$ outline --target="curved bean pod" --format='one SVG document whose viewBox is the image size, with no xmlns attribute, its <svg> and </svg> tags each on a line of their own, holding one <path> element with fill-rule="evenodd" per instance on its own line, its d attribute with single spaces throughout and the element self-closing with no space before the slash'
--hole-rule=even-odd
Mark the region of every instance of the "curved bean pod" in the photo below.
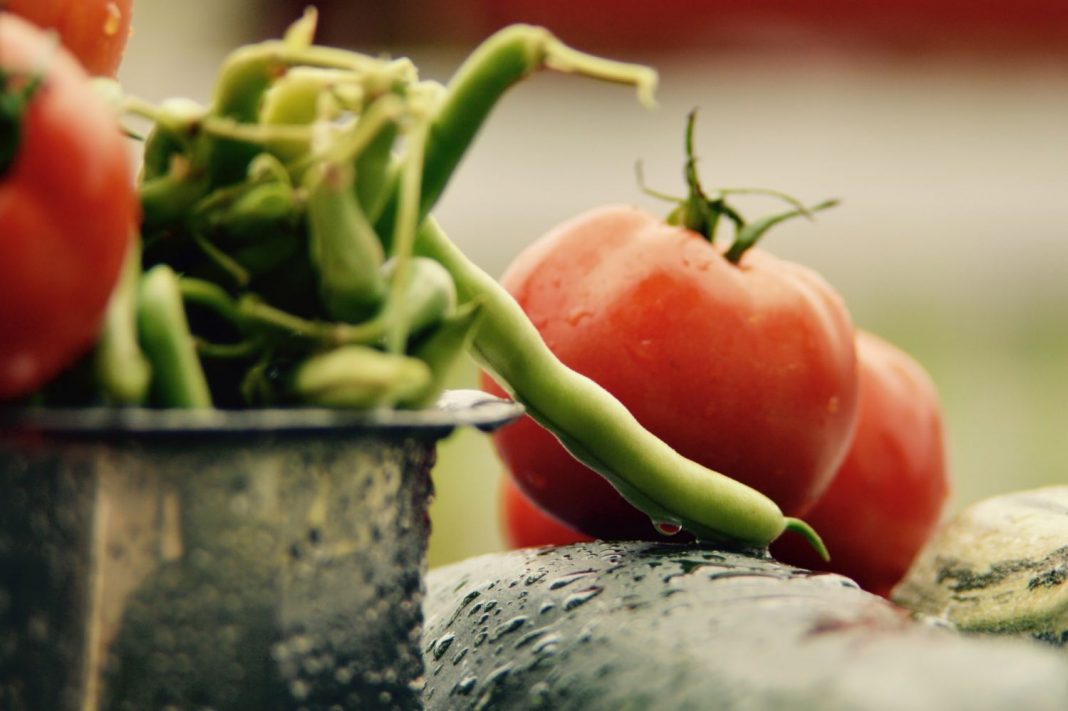
<svg viewBox="0 0 1068 711">
<path fill-rule="evenodd" d="M 416 251 L 439 261 L 451 274 L 463 299 L 480 299 L 485 314 L 473 340 L 474 355 L 496 373 L 537 422 L 555 434 L 573 455 L 608 479 L 628 501 L 648 514 L 654 521 L 678 525 L 700 538 L 710 540 L 732 539 L 763 548 L 789 528 L 802 534 L 826 556 L 817 535 L 803 522 L 785 517 L 774 501 L 741 483 L 687 459 L 645 429 L 619 401 L 593 381 L 565 366 L 548 348 L 517 302 L 490 276 L 473 264 L 449 239 L 433 220 L 426 220 L 419 231 Z"/>
</svg>

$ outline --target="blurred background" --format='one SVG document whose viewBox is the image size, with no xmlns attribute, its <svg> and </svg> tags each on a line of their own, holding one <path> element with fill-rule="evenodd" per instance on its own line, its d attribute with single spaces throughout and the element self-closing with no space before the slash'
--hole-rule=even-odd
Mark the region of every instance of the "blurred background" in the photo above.
<svg viewBox="0 0 1068 711">
<path fill-rule="evenodd" d="M 857 325 L 884 335 L 918 358 L 936 380 L 945 406 L 955 491 L 951 508 L 1003 491 L 1064 482 L 1068 471 L 1068 41 L 1068 4 L 1061 0 L 657 0 L 321 0 L 320 42 L 414 58 L 424 77 L 445 80 L 476 43 L 498 27 L 516 20 L 544 24 L 575 46 L 654 66 L 661 73 L 657 110 L 644 110 L 628 89 L 550 75 L 537 75 L 513 91 L 494 114 L 435 212 L 458 245 L 489 272 L 497 276 L 520 250 L 556 223 L 594 206 L 622 201 L 663 213 L 668 207 L 641 193 L 634 167 L 640 161 L 650 187 L 682 195 L 682 134 L 687 111 L 699 109 L 696 143 L 705 186 L 759 186 L 784 190 L 810 203 L 837 196 L 843 204 L 811 223 L 797 222 L 775 229 L 764 246 L 821 272 L 845 297 Z M 129 92 L 153 100 L 177 95 L 207 101 L 218 62 L 237 44 L 277 36 L 306 3 L 280 0 L 135 0 L 134 31 L 120 78 Z M 458 432 L 440 446 L 430 560 L 433 566 L 502 547 L 495 508 L 500 470 L 489 439 L 475 432 Z M 477 370 L 465 363 L 454 385 L 474 386 Z"/>
</svg>

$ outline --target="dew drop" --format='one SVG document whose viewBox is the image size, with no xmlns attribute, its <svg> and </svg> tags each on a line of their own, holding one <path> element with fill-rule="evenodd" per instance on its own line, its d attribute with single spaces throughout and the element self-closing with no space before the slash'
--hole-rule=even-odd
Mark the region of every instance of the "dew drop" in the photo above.
<svg viewBox="0 0 1068 711">
<path fill-rule="evenodd" d="M 290 683 L 290 692 L 294 699 L 299 700 L 303 700 L 307 698 L 311 690 L 307 683 L 301 680 L 296 680 Z"/>
<path fill-rule="evenodd" d="M 677 523 L 666 521 L 656 521 L 653 525 L 658 532 L 666 536 L 674 536 L 678 534 L 682 531 L 682 526 Z"/>
<path fill-rule="evenodd" d="M 539 681 L 529 688 L 528 695 L 528 700 L 531 708 L 544 708 L 548 706 L 551 693 L 551 687 L 546 681 Z"/>
<path fill-rule="evenodd" d="M 548 632 L 548 627 L 542 627 L 530 631 L 524 635 L 514 644 L 514 648 L 518 650 L 531 644 L 537 641 Z"/>
<path fill-rule="evenodd" d="M 542 637 L 533 647 L 532 651 L 535 655 L 542 656 L 550 656 L 554 654 L 563 638 L 559 633 L 553 633 Z"/>
<path fill-rule="evenodd" d="M 527 622 L 527 618 L 524 616 L 517 616 L 498 626 L 495 630 L 493 636 L 493 640 L 498 640 L 503 636 L 511 633 L 519 629 Z"/>
<path fill-rule="evenodd" d="M 599 586 L 592 586 L 583 590 L 577 591 L 566 598 L 563 604 L 563 609 L 569 611 L 578 607 L 600 594 L 604 589 Z"/>
<path fill-rule="evenodd" d="M 103 30 L 105 35 L 110 37 L 116 35 L 119 31 L 122 20 L 122 12 L 118 5 L 114 2 L 108 2 L 106 6 L 106 11 L 107 15 Z"/>
<path fill-rule="evenodd" d="M 635 342 L 631 341 L 625 342 L 625 348 L 635 359 L 647 362 L 651 362 L 656 360 L 656 356 L 654 350 L 654 341 L 651 339 L 642 339 Z"/>
<path fill-rule="evenodd" d="M 457 694 L 464 695 L 470 694 L 478 681 L 476 676 L 471 675 L 463 678 L 456 683 L 452 691 Z"/>
<path fill-rule="evenodd" d="M 435 660 L 440 660 L 448 651 L 455 639 L 455 635 L 452 633 L 447 633 L 436 641 L 432 646 L 432 652 Z"/>
<path fill-rule="evenodd" d="M 580 307 L 574 309 L 567 314 L 566 319 L 567 323 L 572 326 L 576 326 L 585 319 L 590 317 L 593 315 L 591 311 Z"/>
<path fill-rule="evenodd" d="M 557 590 L 573 583 L 577 580 L 581 578 L 596 572 L 592 569 L 586 569 L 569 573 L 557 579 L 550 583 L 549 588 L 551 590 Z"/>
</svg>

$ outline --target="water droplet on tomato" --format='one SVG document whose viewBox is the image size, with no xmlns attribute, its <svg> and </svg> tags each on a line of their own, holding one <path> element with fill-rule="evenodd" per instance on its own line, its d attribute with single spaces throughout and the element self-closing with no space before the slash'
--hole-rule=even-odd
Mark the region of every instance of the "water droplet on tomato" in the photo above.
<svg viewBox="0 0 1068 711">
<path fill-rule="evenodd" d="M 103 31 L 106 36 L 113 36 L 117 34 L 121 25 L 122 19 L 122 14 L 121 10 L 115 2 L 109 2 L 106 7 L 107 16 L 105 20 Z"/>
<path fill-rule="evenodd" d="M 576 308 L 569 312 L 566 317 L 567 323 L 572 326 L 577 326 L 583 320 L 592 316 L 592 312 L 587 309 L 581 308 Z"/>
<path fill-rule="evenodd" d="M 636 358 L 640 360 L 649 362 L 654 361 L 656 357 L 653 351 L 654 341 L 651 339 L 643 339 L 636 341 L 629 341 L 625 344 L 628 351 Z"/>
</svg>

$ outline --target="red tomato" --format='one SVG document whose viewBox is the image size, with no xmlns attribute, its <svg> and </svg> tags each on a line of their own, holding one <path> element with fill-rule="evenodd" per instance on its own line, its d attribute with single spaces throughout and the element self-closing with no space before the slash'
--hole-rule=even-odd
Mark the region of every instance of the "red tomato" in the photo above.
<svg viewBox="0 0 1068 711">
<path fill-rule="evenodd" d="M 506 543 L 511 548 L 535 547 L 566 544 L 594 540 L 565 525 L 537 507 L 519 489 L 510 477 L 504 476 L 501 485 L 501 524 Z"/>
<path fill-rule="evenodd" d="M 0 93 L 10 100 L 26 89 L 26 78 L 43 71 L 42 83 L 29 95 L 27 109 L 0 119 L 20 128 L 17 134 L 2 133 L 11 145 L 0 146 L 0 155 L 14 151 L 10 165 L 0 165 L 0 400 L 32 392 L 87 350 L 95 339 L 102 314 L 118 273 L 131 232 L 136 223 L 137 201 L 126 143 L 114 114 L 96 94 L 84 69 L 66 52 L 56 48 L 43 32 L 11 14 L 0 18 L 0 67 L 6 79 L 0 85 Z"/>
<path fill-rule="evenodd" d="M 826 564 L 802 544 L 788 536 L 772 545 L 772 553 L 783 561 L 808 568 L 843 573 L 869 591 L 886 596 L 906 572 L 913 559 L 938 524 L 949 490 L 941 411 L 937 391 L 926 371 L 906 353 L 873 335 L 862 332 L 857 335 L 860 389 L 858 426 L 848 455 L 824 495 L 805 518 L 819 531 L 831 554 L 831 561 Z"/>
<path fill-rule="evenodd" d="M 802 515 L 817 500 L 844 456 L 856 418 L 857 385 L 852 323 L 840 298 L 824 280 L 810 270 L 752 247 L 736 265 L 725 258 L 719 245 L 632 207 L 613 206 L 595 210 L 565 223 L 520 254 L 501 280 L 527 313 L 549 347 L 569 366 L 593 379 L 622 401 L 645 427 L 687 457 L 748 484 L 774 499 L 787 515 Z M 586 534 L 606 538 L 649 534 L 651 530 L 604 480 L 569 457 L 553 439 L 528 421 L 498 431 L 493 438 L 500 455 L 522 490 L 540 506 Z"/>
<path fill-rule="evenodd" d="M 4 9 L 24 17 L 40 27 L 55 30 L 68 50 L 78 58 L 90 74 L 97 75 L 114 76 L 118 69 L 131 30 L 132 0 L 7 0 L 3 5 Z"/>
</svg>

